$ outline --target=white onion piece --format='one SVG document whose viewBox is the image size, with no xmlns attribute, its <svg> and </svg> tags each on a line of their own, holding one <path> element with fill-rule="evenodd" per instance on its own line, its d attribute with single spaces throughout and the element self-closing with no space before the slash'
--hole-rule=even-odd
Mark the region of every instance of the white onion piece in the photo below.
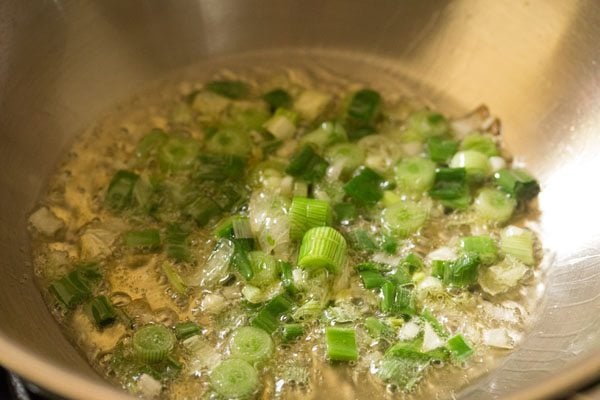
<svg viewBox="0 0 600 400">
<path fill-rule="evenodd" d="M 483 343 L 488 346 L 493 347 L 506 349 L 510 349 L 514 348 L 515 342 L 513 338 L 509 334 L 507 330 L 502 328 L 495 329 L 490 329 L 483 332 Z"/>
<path fill-rule="evenodd" d="M 213 285 L 227 277 L 229 269 L 229 264 L 234 251 L 233 243 L 227 239 L 222 239 L 208 259 L 206 264 L 202 271 L 200 282 L 200 285 L 204 287 Z M 192 286 L 195 282 L 191 282 Z"/>
<path fill-rule="evenodd" d="M 430 262 L 434 260 L 448 261 L 453 260 L 457 257 L 456 253 L 452 248 L 446 247 L 441 247 L 435 250 L 434 250 L 427 255 L 426 258 Z"/>
<path fill-rule="evenodd" d="M 419 283 L 417 287 L 417 291 L 420 292 L 432 293 L 442 291 L 443 287 L 442 282 L 437 278 L 432 276 L 428 276 Z"/>
<path fill-rule="evenodd" d="M 81 257 L 85 259 L 100 259 L 112 254 L 111 246 L 116 238 L 116 234 L 104 229 L 88 229 L 80 236 Z"/>
<path fill-rule="evenodd" d="M 503 157 L 497 156 L 493 156 L 489 158 L 489 163 L 491 167 L 492 172 L 494 173 L 506 167 L 506 162 Z"/>
<path fill-rule="evenodd" d="M 411 340 L 417 337 L 421 330 L 420 326 L 416 323 L 412 321 L 409 321 L 401 327 L 398 333 L 398 338 L 403 341 Z"/>
<path fill-rule="evenodd" d="M 151 398 L 155 398 L 159 396 L 162 390 L 162 384 L 158 381 L 149 375 L 144 373 L 139 378 L 137 384 L 137 391 L 144 397 Z"/>
<path fill-rule="evenodd" d="M 54 236 L 58 231 L 64 227 L 64 222 L 60 219 L 56 217 L 52 211 L 45 207 L 42 207 L 36 211 L 29 217 L 29 221 L 36 230 L 41 233 L 47 236 Z"/>
<path fill-rule="evenodd" d="M 422 351 L 427 352 L 443 346 L 445 343 L 437 334 L 434 330 L 429 323 L 425 323 L 423 340 Z"/>
<path fill-rule="evenodd" d="M 227 306 L 226 301 L 224 297 L 220 295 L 216 294 L 206 294 L 202 299 L 200 306 L 202 311 L 211 314 L 217 314 L 223 310 Z"/>
</svg>

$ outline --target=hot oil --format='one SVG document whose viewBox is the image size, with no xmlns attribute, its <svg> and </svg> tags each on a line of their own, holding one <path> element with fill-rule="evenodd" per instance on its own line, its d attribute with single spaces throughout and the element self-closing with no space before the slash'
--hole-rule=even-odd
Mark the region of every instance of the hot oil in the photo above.
<svg viewBox="0 0 600 400">
<path fill-rule="evenodd" d="M 139 140 L 154 127 L 168 128 L 168 119 L 174 103 L 212 77 L 241 78 L 261 86 L 276 87 L 278 82 L 289 81 L 337 93 L 371 85 L 393 102 L 402 97 L 414 98 L 415 91 L 447 107 L 445 111 L 456 111 L 459 107 L 439 95 L 407 80 L 393 67 L 381 60 L 369 59 L 361 55 L 295 51 L 254 55 L 221 60 L 188 68 L 143 91 L 130 102 L 119 107 L 78 138 L 49 185 L 48 195 L 40 202 L 48 207 L 67 224 L 64 235 L 52 241 L 38 240 L 34 247 L 36 276 L 49 304 L 55 304 L 46 289 L 51 281 L 66 272 L 64 265 L 82 258 L 78 235 L 90 229 L 105 229 L 114 234 L 136 228 L 135 224 L 117 218 L 102 207 L 105 191 L 115 170 L 126 167 Z M 113 245 L 103 262 L 105 278 L 100 294 L 112 295 L 111 300 L 131 318 L 129 326 L 121 322 L 99 331 L 90 320 L 87 309 L 80 305 L 72 315 L 67 315 L 59 308 L 52 305 L 52 312 L 61 323 L 67 335 L 101 374 L 108 374 L 106 360 L 119 340 L 132 334 L 131 328 L 153 322 L 172 324 L 178 321 L 196 320 L 204 327 L 203 335 L 217 351 L 226 351 L 223 340 L 231 329 L 231 321 L 226 321 L 228 308 L 240 307 L 239 283 L 227 287 L 227 308 L 216 317 L 202 311 L 201 299 L 209 293 L 201 288 L 195 289 L 186 300 L 173 292 L 159 270 L 164 255 L 118 253 Z M 431 368 L 423 383 L 406 395 L 371 374 L 381 353 L 370 351 L 353 365 L 331 364 L 325 358 L 324 331 L 315 325 L 304 340 L 290 344 L 265 366 L 260 398 L 316 399 L 333 397 L 341 399 L 370 398 L 446 398 L 491 368 L 508 352 L 481 347 L 468 363 L 448 368 Z M 430 307 L 438 314 L 456 322 L 460 328 L 507 327 L 523 335 L 539 295 L 532 280 L 509 299 L 521 304 L 526 312 L 518 311 L 511 322 L 491 318 L 483 295 L 472 295 L 465 304 L 448 306 L 448 299 L 427 300 Z M 464 223 L 456 220 L 452 228 L 448 217 L 439 215 L 411 246 L 426 254 L 459 233 Z M 204 398 L 208 392 L 206 369 L 187 374 L 184 360 L 184 372 L 163 393 L 165 398 Z M 193 235 L 193 249 L 201 269 L 214 244 L 210 230 L 198 230 Z M 189 134 L 200 141 L 205 133 L 191 128 Z M 353 284 L 356 290 L 359 281 L 354 277 Z M 218 330 L 221 325 L 228 327 L 225 332 Z M 108 377 L 119 384 L 118 377 Z M 247 322 L 240 318 L 238 325 Z"/>
</svg>

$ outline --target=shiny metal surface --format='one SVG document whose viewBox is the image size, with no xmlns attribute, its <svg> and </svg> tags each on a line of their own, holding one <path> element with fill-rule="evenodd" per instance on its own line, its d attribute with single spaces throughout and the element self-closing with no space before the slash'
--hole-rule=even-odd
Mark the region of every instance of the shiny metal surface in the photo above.
<svg viewBox="0 0 600 400">
<path fill-rule="evenodd" d="M 0 3 L 0 230 L 0 362 L 35 382 L 66 397 L 91 399 L 122 398 L 126 395 L 105 383 L 66 341 L 45 307 L 32 279 L 25 224 L 46 179 L 74 136 L 105 112 L 147 83 L 183 66 L 222 55 L 280 48 L 300 48 L 359 53 L 380 57 L 387 67 L 408 78 L 417 93 L 449 111 L 467 109 L 485 101 L 502 120 L 508 146 L 538 176 L 544 188 L 539 200 L 541 238 L 552 257 L 547 258 L 545 297 L 538 318 L 520 349 L 509 356 L 500 367 L 465 389 L 459 398 L 476 399 L 506 396 L 511 399 L 544 398 L 600 377 L 600 188 L 595 178 L 600 168 L 600 5 L 597 1 L 519 0 L 502 2 L 489 0 L 427 1 L 347 1 L 208 0 L 165 2 L 146 0 L 60 1 L 6 0 Z"/>
</svg>

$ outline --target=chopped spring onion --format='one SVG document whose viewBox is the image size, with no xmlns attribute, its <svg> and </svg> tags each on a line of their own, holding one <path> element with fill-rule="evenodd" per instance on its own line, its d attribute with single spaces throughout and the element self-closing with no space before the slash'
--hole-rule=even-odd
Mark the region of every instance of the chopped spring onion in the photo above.
<svg viewBox="0 0 600 400">
<path fill-rule="evenodd" d="M 131 205 L 134 186 L 139 178 L 138 174 L 125 170 L 119 170 L 114 175 L 109 185 L 106 196 L 106 201 L 110 209 L 118 211 L 125 209 Z"/>
<path fill-rule="evenodd" d="M 384 182 L 384 178 L 373 170 L 367 167 L 362 167 L 357 170 L 352 178 L 345 184 L 343 188 L 346 194 L 358 203 L 367 204 L 374 204 L 383 197 L 383 192 L 381 187 Z"/>
<path fill-rule="evenodd" d="M 464 252 L 469 253 L 476 253 L 479 257 L 482 265 L 491 265 L 497 261 L 498 257 L 498 249 L 493 239 L 488 236 L 469 236 L 461 238 L 460 245 Z"/>
<path fill-rule="evenodd" d="M 326 148 L 324 158 L 332 165 L 340 165 L 342 169 L 342 173 L 346 176 L 350 174 L 360 166 L 364 162 L 366 155 L 363 148 L 353 143 L 338 143 Z"/>
<path fill-rule="evenodd" d="M 282 107 L 289 108 L 292 104 L 292 98 L 288 92 L 280 88 L 276 88 L 266 93 L 262 96 L 263 100 L 270 106 L 271 110 L 275 110 Z"/>
<path fill-rule="evenodd" d="M 187 287 L 184 281 L 180 275 L 177 271 L 174 265 L 168 261 L 166 261 L 161 264 L 162 270 L 168 281 L 173 291 L 180 295 L 185 295 L 187 292 Z"/>
<path fill-rule="evenodd" d="M 135 153 L 136 157 L 142 159 L 146 159 L 157 151 L 168 138 L 167 134 L 161 129 L 152 129 L 149 133 L 144 136 L 139 142 L 136 148 Z"/>
<path fill-rule="evenodd" d="M 496 189 L 484 188 L 479 193 L 474 202 L 475 213 L 481 218 L 486 221 L 502 223 L 508 221 L 512 215 L 516 207 L 516 201 L 505 193 Z"/>
<path fill-rule="evenodd" d="M 366 289 L 371 289 L 380 288 L 388 281 L 380 272 L 371 270 L 365 270 L 359 272 L 363 284 Z"/>
<path fill-rule="evenodd" d="M 179 224 L 172 224 L 167 227 L 165 238 L 165 247 L 167 256 L 177 262 L 187 262 L 191 260 L 191 251 L 189 247 L 188 240 L 189 233 L 183 229 Z"/>
<path fill-rule="evenodd" d="M 233 100 L 241 99 L 247 96 L 250 92 L 250 87 L 246 83 L 241 81 L 225 80 L 217 80 L 206 83 L 205 89 L 209 91 L 230 99 L 235 99 Z"/>
<path fill-rule="evenodd" d="M 321 124 L 317 129 L 307 134 L 300 139 L 300 144 L 311 144 L 320 150 L 321 150 L 335 143 L 347 141 L 347 135 L 343 126 L 339 123 L 326 121 Z"/>
<path fill-rule="evenodd" d="M 155 363 L 164 360 L 173 349 L 175 345 L 176 338 L 172 331 L 163 325 L 146 325 L 135 332 L 132 339 L 133 349 L 136 355 L 141 361 L 149 363 Z"/>
<path fill-rule="evenodd" d="M 249 218 L 245 217 L 235 217 L 232 221 L 232 227 L 235 239 L 248 239 L 253 238 L 253 234 L 251 228 Z"/>
<path fill-rule="evenodd" d="M 242 327 L 233 332 L 229 342 L 229 347 L 232 357 L 244 360 L 253 365 L 266 360 L 274 353 L 274 344 L 269 333 L 257 327 L 245 326 L 247 327 Z"/>
<path fill-rule="evenodd" d="M 450 159 L 458 150 L 459 144 L 457 141 L 450 139 L 445 139 L 437 136 L 435 137 L 430 137 L 427 141 L 427 149 L 429 157 L 432 161 L 439 163 L 446 164 Z"/>
<path fill-rule="evenodd" d="M 402 196 L 399 195 L 390 190 L 386 190 L 383 192 L 383 196 L 381 200 L 381 201 L 386 207 L 398 202 L 402 201 Z"/>
<path fill-rule="evenodd" d="M 534 242 L 534 234 L 529 230 L 512 226 L 508 226 L 501 234 L 500 246 L 502 251 L 506 254 L 513 256 L 525 264 L 530 266 L 535 263 Z"/>
<path fill-rule="evenodd" d="M 392 329 L 387 325 L 378 319 L 374 317 L 367 317 L 364 322 L 364 326 L 370 336 L 376 339 L 393 335 Z"/>
<path fill-rule="evenodd" d="M 175 335 L 178 340 L 185 340 L 195 335 L 199 335 L 201 332 L 201 327 L 196 323 L 192 321 L 187 321 L 183 322 L 180 322 L 175 325 Z"/>
<path fill-rule="evenodd" d="M 327 327 L 325 331 L 326 335 L 327 349 L 327 356 L 330 360 L 339 361 L 356 361 L 358 358 L 358 350 L 356 342 L 356 332 L 354 328 L 331 327 Z"/>
<path fill-rule="evenodd" d="M 63 305 L 68 308 L 73 308 L 84 300 L 91 296 L 92 292 L 92 286 L 101 278 L 101 274 L 97 264 L 92 263 L 81 266 L 59 279 L 50 284 L 49 290 L 57 299 Z"/>
<path fill-rule="evenodd" d="M 300 148 L 300 150 L 294 155 L 285 171 L 288 174 L 295 177 L 301 178 L 307 181 L 313 181 L 321 179 L 325 175 L 328 164 L 322 157 L 317 154 L 311 145 L 306 144 Z"/>
<path fill-rule="evenodd" d="M 323 309 L 322 303 L 316 300 L 309 300 L 298 308 L 292 313 L 292 318 L 296 321 L 304 321 L 316 319 L 321 313 Z"/>
<path fill-rule="evenodd" d="M 234 247 L 234 251 L 231 260 L 231 266 L 235 271 L 239 272 L 242 277 L 247 281 L 251 280 L 254 275 L 254 271 L 248 255 L 248 247 L 246 244 L 247 242 L 242 239 L 233 239 Z"/>
<path fill-rule="evenodd" d="M 441 114 L 427 110 L 423 110 L 412 113 L 407 120 L 407 129 L 415 131 L 420 136 L 424 138 L 435 136 L 442 136 L 448 132 L 450 126 L 446 118 Z"/>
<path fill-rule="evenodd" d="M 291 264 L 285 261 L 279 260 L 277 262 L 278 268 L 281 274 L 281 281 L 283 286 L 289 294 L 296 294 L 298 291 L 294 283 L 293 272 L 293 268 Z"/>
<path fill-rule="evenodd" d="M 227 399 L 234 399 L 247 398 L 257 391 L 260 385 L 258 373 L 254 367 L 244 360 L 232 358 L 222 362 L 212 369 L 210 376 L 210 381 L 213 389 L 220 395 Z"/>
<path fill-rule="evenodd" d="M 460 147 L 461 150 L 474 150 L 483 154 L 489 157 L 497 156 L 499 153 L 496 144 L 493 139 L 490 135 L 485 135 L 476 133 L 466 136 L 462 141 Z"/>
<path fill-rule="evenodd" d="M 370 253 L 374 252 L 378 250 L 377 244 L 370 233 L 363 229 L 356 229 L 350 232 L 349 238 L 353 246 L 358 250 Z"/>
<path fill-rule="evenodd" d="M 404 159 L 397 164 L 394 169 L 396 181 L 400 190 L 410 193 L 422 193 L 430 189 L 433 185 L 435 178 L 435 163 L 427 159 L 416 157 Z"/>
<path fill-rule="evenodd" d="M 451 160 L 449 164 L 450 168 L 465 168 L 468 178 L 478 180 L 485 178 L 490 172 L 491 168 L 488 157 L 484 154 L 478 151 L 472 150 L 464 150 L 456 153 Z"/>
<path fill-rule="evenodd" d="M 104 327 L 112 323 L 116 320 L 117 316 L 115 309 L 106 296 L 98 296 L 93 299 L 90 303 L 90 307 L 91 313 L 95 322 L 98 327 Z"/>
<path fill-rule="evenodd" d="M 252 276 L 249 280 L 250 284 L 255 286 L 262 287 L 268 286 L 276 281 L 278 272 L 277 269 L 277 262 L 272 256 L 261 251 L 253 251 L 248 253 L 248 258 L 252 271 Z"/>
<path fill-rule="evenodd" d="M 498 294 L 504 293 L 516 287 L 527 275 L 530 269 L 519 260 L 510 255 L 506 255 L 502 261 L 483 270 L 479 275 L 478 282 L 483 291 L 494 296 Z"/>
<path fill-rule="evenodd" d="M 200 149 L 199 143 L 194 140 L 195 139 L 180 137 L 171 137 L 160 147 L 158 154 L 158 160 L 162 169 L 166 171 L 172 171 L 186 169 L 190 168 L 195 162 Z"/>
<path fill-rule="evenodd" d="M 344 264 L 346 257 L 346 250 L 347 246 L 344 238 L 339 232 L 332 228 L 328 227 L 317 227 L 307 231 L 303 238 L 299 252 L 298 261 L 298 266 L 308 269 L 325 268 L 331 272 L 336 273 L 340 272 Z"/>
<path fill-rule="evenodd" d="M 309 121 L 312 121 L 318 117 L 325 109 L 328 106 L 332 99 L 331 95 L 325 93 L 312 90 L 304 90 L 294 102 L 294 110 L 298 112 L 303 118 Z"/>
<path fill-rule="evenodd" d="M 155 249 L 159 247 L 161 243 L 160 234 L 157 229 L 144 229 L 146 230 L 135 231 L 131 231 L 124 233 L 123 238 L 124 244 L 128 247 L 146 248 L 151 249 Z"/>
<path fill-rule="evenodd" d="M 428 218 L 429 214 L 428 210 L 420 204 L 408 200 L 395 203 L 390 206 L 385 208 L 382 213 L 382 221 L 383 223 L 389 231 L 402 237 L 406 237 L 416 232 L 424 225 Z"/>
<path fill-rule="evenodd" d="M 399 286 L 392 282 L 388 281 L 382 285 L 381 290 L 382 295 L 381 306 L 381 310 L 385 313 L 404 315 L 410 316 L 415 315 L 416 311 L 415 300 L 414 296 L 411 290 L 407 288 Z"/>
<path fill-rule="evenodd" d="M 304 197 L 293 197 L 290 212 L 290 237 L 294 240 L 300 240 L 308 230 L 315 227 L 326 226 L 331 224 L 332 216 L 331 207 L 327 201 L 315 199 L 311 199 Z"/>
<path fill-rule="evenodd" d="M 229 127 L 220 129 L 207 140 L 205 145 L 206 151 L 213 154 L 243 157 L 247 156 L 251 148 L 252 144 L 250 137 L 246 131 Z"/>
<path fill-rule="evenodd" d="M 282 315 L 289 312 L 293 306 L 292 300 L 286 294 L 282 294 L 276 296 L 267 303 L 260 311 L 252 321 L 252 325 L 269 333 L 272 333 L 276 331 L 281 319 Z"/>
<path fill-rule="evenodd" d="M 200 196 L 186 206 L 183 210 L 184 214 L 191 217 L 199 226 L 203 226 L 207 224 L 212 218 L 217 216 L 220 214 L 221 210 L 214 200 L 204 196 Z"/>
<path fill-rule="evenodd" d="M 406 268 L 407 268 L 409 273 L 412 274 L 422 269 L 424 265 L 423 260 L 418 255 L 414 253 L 409 253 L 404 259 L 401 263 L 400 265 Z"/>
<path fill-rule="evenodd" d="M 334 206 L 333 209 L 336 221 L 341 224 L 344 225 L 350 224 L 356 217 L 356 206 L 351 203 L 339 203 Z"/>
<path fill-rule="evenodd" d="M 467 342 L 462 335 L 458 334 L 447 340 L 446 346 L 449 351 L 454 358 L 459 361 L 463 361 L 467 359 L 474 353 L 474 350 Z"/>
<path fill-rule="evenodd" d="M 494 174 L 494 177 L 499 188 L 518 200 L 526 201 L 536 197 L 540 190 L 540 187 L 537 181 L 524 170 L 520 169 L 502 169 Z"/>
<path fill-rule="evenodd" d="M 291 342 L 296 340 L 304 335 L 304 328 L 302 324 L 294 323 L 289 324 L 284 324 L 281 329 L 283 341 L 286 342 Z"/>
<path fill-rule="evenodd" d="M 282 140 L 290 139 L 294 134 L 296 130 L 296 122 L 299 116 L 293 111 L 282 108 L 279 108 L 271 118 L 264 123 L 263 127 L 277 139 Z"/>
<path fill-rule="evenodd" d="M 433 198 L 439 200 L 446 207 L 459 209 L 463 209 L 467 208 L 471 200 L 471 197 L 468 185 L 466 179 L 467 174 L 465 168 L 439 168 L 436 172 L 433 188 L 429 190 L 429 195 Z"/>
<path fill-rule="evenodd" d="M 194 178 L 201 180 L 217 181 L 220 182 L 228 179 L 231 180 L 238 180 L 244 177 L 245 167 L 245 160 L 241 157 L 233 155 L 219 155 L 206 153 L 198 156 L 199 165 L 194 170 Z"/>
<path fill-rule="evenodd" d="M 447 285 L 458 287 L 466 287 L 477 282 L 478 272 L 478 268 L 480 264 L 479 256 L 475 253 L 469 253 L 459 256 L 456 260 L 449 262 L 445 262 L 444 265 L 442 281 Z"/>
<path fill-rule="evenodd" d="M 423 309 L 421 313 L 421 318 L 427 322 L 432 328 L 435 333 L 442 339 L 447 339 L 449 335 L 448 331 L 444 327 L 439 321 L 431 312 L 429 309 Z"/>
<path fill-rule="evenodd" d="M 382 101 L 379 93 L 371 89 L 363 89 L 356 92 L 350 100 L 346 113 L 346 124 L 349 130 L 349 138 L 352 140 L 357 140 L 375 131 L 373 125 L 376 121 L 379 115 Z"/>
</svg>

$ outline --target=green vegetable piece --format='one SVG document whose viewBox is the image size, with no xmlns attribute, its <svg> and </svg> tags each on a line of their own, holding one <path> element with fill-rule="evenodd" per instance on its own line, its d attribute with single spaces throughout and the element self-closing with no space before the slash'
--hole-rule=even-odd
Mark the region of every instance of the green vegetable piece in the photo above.
<svg viewBox="0 0 600 400">
<path fill-rule="evenodd" d="M 530 266 L 535 264 L 534 237 L 534 233 L 526 229 L 519 228 L 512 226 L 508 226 L 501 234 L 500 246 L 502 251 L 507 254 L 513 256 L 525 264 Z"/>
<path fill-rule="evenodd" d="M 385 313 L 412 316 L 416 314 L 415 298 L 411 290 L 400 286 L 390 281 L 386 281 L 381 288 L 382 293 L 381 310 Z"/>
<path fill-rule="evenodd" d="M 449 351 L 454 358 L 459 361 L 463 361 L 467 359 L 474 353 L 474 350 L 467 342 L 462 335 L 458 334 L 448 339 L 446 346 Z"/>
<path fill-rule="evenodd" d="M 332 220 L 332 213 L 330 205 L 327 201 L 316 199 L 311 199 L 304 197 L 293 197 L 290 209 L 290 237 L 294 240 L 300 240 L 304 236 L 305 232 L 312 228 L 317 227 L 330 225 Z"/>
<path fill-rule="evenodd" d="M 378 319 L 374 317 L 366 317 L 364 323 L 365 328 L 369 334 L 372 338 L 377 339 L 385 337 L 393 336 L 393 330 L 387 325 Z"/>
<path fill-rule="evenodd" d="M 435 163 L 430 160 L 418 157 L 414 157 L 410 158 L 404 159 L 394 167 L 396 181 L 399 189 L 404 192 L 418 194 L 428 191 L 433 185 L 436 173 L 435 170 Z"/>
<path fill-rule="evenodd" d="M 90 308 L 94 321 L 97 326 L 101 328 L 111 324 L 116 320 L 117 316 L 116 312 L 114 308 L 109 300 L 106 296 L 98 296 L 93 299 L 90 303 Z"/>
<path fill-rule="evenodd" d="M 305 144 L 293 157 L 285 170 L 286 173 L 290 175 L 310 182 L 320 180 L 325 175 L 328 165 L 327 161 L 317 154 L 314 148 L 310 144 Z"/>
<path fill-rule="evenodd" d="M 245 160 L 239 156 L 231 155 L 200 154 L 198 157 L 199 164 L 194 171 L 194 176 L 196 179 L 214 181 L 220 182 L 230 180 L 239 180 L 244 177 L 245 167 Z"/>
<path fill-rule="evenodd" d="M 200 149 L 199 144 L 194 139 L 181 137 L 170 137 L 160 148 L 158 152 L 158 161 L 161 168 L 165 171 L 172 171 L 188 169 L 193 166 Z"/>
<path fill-rule="evenodd" d="M 212 388 L 220 395 L 227 399 L 234 399 L 247 398 L 257 391 L 260 385 L 257 371 L 254 367 L 244 360 L 232 358 L 221 362 L 212 371 L 210 375 L 210 380 Z"/>
<path fill-rule="evenodd" d="M 321 150 L 335 143 L 344 142 L 348 140 L 346 131 L 340 123 L 325 121 L 317 129 L 303 136 L 300 141 L 301 144 L 310 144 Z"/>
<path fill-rule="evenodd" d="M 220 207 L 211 199 L 203 196 L 200 196 L 184 207 L 183 212 L 184 214 L 190 217 L 200 226 L 204 226 L 213 218 L 220 215 L 221 211 Z"/>
<path fill-rule="evenodd" d="M 269 333 L 272 333 L 276 331 L 281 319 L 281 316 L 289 312 L 294 304 L 288 296 L 284 294 L 280 294 L 271 299 L 259 312 L 256 317 L 252 320 L 251 324 L 256 327 L 261 329 Z"/>
<path fill-rule="evenodd" d="M 355 204 L 350 203 L 341 203 L 334 205 L 333 210 L 336 222 L 343 225 L 347 225 L 354 221 L 356 217 L 356 213 L 357 213 Z"/>
<path fill-rule="evenodd" d="M 382 185 L 385 181 L 383 177 L 373 170 L 367 167 L 361 167 L 356 171 L 354 175 L 343 187 L 345 193 L 359 204 L 371 205 L 377 203 L 383 196 Z"/>
<path fill-rule="evenodd" d="M 317 227 L 307 231 L 303 238 L 298 257 L 298 265 L 303 268 L 310 269 L 325 268 L 333 273 L 339 273 L 345 262 L 347 246 L 344 238 L 339 232 L 332 228 L 328 227 Z"/>
<path fill-rule="evenodd" d="M 89 263 L 77 267 L 77 268 L 61 278 L 51 283 L 49 290 L 57 299 L 57 300 L 67 308 L 71 309 L 92 295 L 92 286 L 99 281 L 102 276 L 99 267 L 96 263 Z"/>
<path fill-rule="evenodd" d="M 177 224 L 170 224 L 167 228 L 165 236 L 165 248 L 167 256 L 177 262 L 187 262 L 191 261 L 191 251 L 189 247 L 188 239 L 189 233 Z"/>
<path fill-rule="evenodd" d="M 460 256 L 455 260 L 449 263 L 445 264 L 443 279 L 443 282 L 448 285 L 458 287 L 467 287 L 477 282 L 478 272 L 478 268 L 480 264 L 479 256 L 475 253 L 468 253 Z"/>
<path fill-rule="evenodd" d="M 416 232 L 425 224 L 429 217 L 429 211 L 423 206 L 417 203 L 408 200 L 395 203 L 390 206 L 385 208 L 382 213 L 382 221 L 385 227 L 392 233 L 397 235 L 402 238 L 407 237 Z"/>
<path fill-rule="evenodd" d="M 395 351 L 386 353 L 379 366 L 377 374 L 384 382 L 396 384 L 402 391 L 411 391 L 422 378 L 432 359 L 427 354 L 417 351 L 409 349 L 398 349 Z"/>
<path fill-rule="evenodd" d="M 154 128 L 140 140 L 136 148 L 135 153 L 136 157 L 144 160 L 155 154 L 168 138 L 168 135 L 161 129 Z"/>
<path fill-rule="evenodd" d="M 428 110 L 416 111 L 407 118 L 407 128 L 414 131 L 423 138 L 427 138 L 435 136 L 444 136 L 449 130 L 450 125 L 446 118 L 442 114 Z"/>
<path fill-rule="evenodd" d="M 174 265 L 167 261 L 166 261 L 161 264 L 162 270 L 165 276 L 166 276 L 171 288 L 179 295 L 187 295 L 187 286 L 180 275 L 175 268 Z"/>
<path fill-rule="evenodd" d="M 342 174 L 346 177 L 363 164 L 366 156 L 364 149 L 358 146 L 357 144 L 344 142 L 331 145 L 325 151 L 324 157 L 331 165 L 338 166 L 338 165 L 342 167 Z"/>
<path fill-rule="evenodd" d="M 130 231 L 123 234 L 123 241 L 126 247 L 131 247 L 138 248 L 157 249 L 161 245 L 160 232 L 156 229 L 147 229 L 143 230 L 135 231 Z"/>
<path fill-rule="evenodd" d="M 365 289 L 371 289 L 380 288 L 388 281 L 380 272 L 370 270 L 360 271 L 359 274 L 363 283 Z"/>
<path fill-rule="evenodd" d="M 356 361 L 358 358 L 358 350 L 356 342 L 356 332 L 354 328 L 330 327 L 325 328 L 327 347 L 327 356 L 329 360 L 336 361 Z"/>
<path fill-rule="evenodd" d="M 495 174 L 494 177 L 499 188 L 510 195 L 512 197 L 520 201 L 527 201 L 537 196 L 540 191 L 539 183 L 523 169 L 502 169 Z"/>
<path fill-rule="evenodd" d="M 183 322 L 180 322 L 175 325 L 175 334 L 177 339 L 181 341 L 201 333 L 201 327 L 196 323 L 192 321 L 187 321 Z"/>
<path fill-rule="evenodd" d="M 231 261 L 231 267 L 238 272 L 247 281 L 251 281 L 254 275 L 254 271 L 248 255 L 248 249 L 247 242 L 241 239 L 233 239 L 234 247 L 234 252 Z"/>
<path fill-rule="evenodd" d="M 350 240 L 355 249 L 369 253 L 372 253 L 378 250 L 378 247 L 371 234 L 367 231 L 363 229 L 356 229 L 351 231 L 349 237 Z"/>
<path fill-rule="evenodd" d="M 459 147 L 459 142 L 451 139 L 446 139 L 436 136 L 434 137 L 430 137 L 427 141 L 427 149 L 430 159 L 435 162 L 444 164 L 448 163 L 450 159 L 457 151 Z"/>
<path fill-rule="evenodd" d="M 424 265 L 422 258 L 418 256 L 418 255 L 414 253 L 409 253 L 401 263 L 401 266 L 403 266 L 407 268 L 409 273 L 412 274 L 422 269 Z"/>
<path fill-rule="evenodd" d="M 451 160 L 449 166 L 454 169 L 461 168 L 465 169 L 467 176 L 470 180 L 479 181 L 483 179 L 489 175 L 491 168 L 488 157 L 483 153 L 473 150 L 464 150 L 456 153 Z"/>
<path fill-rule="evenodd" d="M 210 153 L 219 155 L 245 157 L 248 155 L 251 150 L 252 144 L 250 137 L 246 131 L 240 129 L 228 128 L 224 128 L 219 130 L 206 141 L 206 150 Z"/>
<path fill-rule="evenodd" d="M 436 334 L 442 339 L 446 339 L 449 337 L 449 333 L 439 321 L 431 312 L 429 309 L 424 309 L 421 313 L 421 318 L 428 322 Z"/>
<path fill-rule="evenodd" d="M 355 92 L 349 103 L 346 114 L 346 125 L 348 128 L 348 135 L 351 140 L 355 141 L 363 137 L 375 132 L 374 124 L 379 117 L 382 100 L 379 93 L 370 89 L 363 89 Z"/>
<path fill-rule="evenodd" d="M 498 223 L 503 223 L 508 221 L 513 214 L 517 204 L 515 199 L 511 198 L 505 193 L 496 189 L 484 188 L 479 193 L 474 202 L 474 207 L 476 215 L 486 221 Z"/>
<path fill-rule="evenodd" d="M 278 88 L 270 91 L 264 94 L 262 98 L 270 106 L 271 112 L 281 107 L 290 108 L 292 104 L 292 98 L 286 90 Z"/>
<path fill-rule="evenodd" d="M 304 329 L 303 325 L 295 323 L 290 324 L 284 324 L 281 329 L 283 341 L 287 343 L 292 342 L 296 340 L 304 335 Z"/>
<path fill-rule="evenodd" d="M 205 89 L 212 92 L 220 95 L 230 99 L 236 100 L 244 98 L 248 96 L 250 92 L 250 87 L 246 83 L 241 81 L 225 80 L 218 80 L 216 81 L 212 81 L 206 84 Z"/>
<path fill-rule="evenodd" d="M 471 134 L 465 137 L 462 141 L 460 147 L 461 150 L 473 150 L 482 153 L 488 157 L 497 156 L 499 153 L 496 144 L 493 139 L 490 135 L 485 135 L 477 133 L 475 134 Z"/>
<path fill-rule="evenodd" d="M 148 363 L 156 363 L 165 359 L 173 349 L 176 342 L 176 338 L 172 331 L 164 326 L 160 325 L 146 325 L 135 332 L 132 339 L 134 354 L 142 361 Z"/>
<path fill-rule="evenodd" d="M 278 273 L 276 260 L 271 256 L 261 251 L 253 251 L 248 253 L 248 259 L 249 259 L 252 271 L 252 276 L 249 282 L 252 286 L 263 287 L 268 286 L 276 281 Z"/>
<path fill-rule="evenodd" d="M 294 284 L 293 273 L 293 268 L 291 264 L 282 260 L 278 260 L 277 263 L 278 268 L 281 274 L 281 281 L 283 286 L 289 294 L 294 295 L 299 291 Z"/>
<path fill-rule="evenodd" d="M 132 195 L 135 184 L 139 178 L 138 174 L 125 170 L 119 170 L 113 177 L 109 185 L 106 197 L 106 202 L 109 208 L 115 211 L 120 211 L 130 206 L 132 201 Z"/>
<path fill-rule="evenodd" d="M 247 326 L 248 327 L 242 327 L 233 332 L 229 342 L 229 346 L 232 357 L 244 360 L 254 365 L 257 363 L 262 362 L 271 357 L 274 351 L 274 344 L 269 333 L 260 328 Z"/>
<path fill-rule="evenodd" d="M 467 176 L 465 168 L 439 168 L 436 172 L 434 186 L 429 191 L 429 195 L 433 198 L 439 200 L 445 207 L 463 210 L 467 208 L 471 200 L 470 190 L 466 178 Z"/>
<path fill-rule="evenodd" d="M 476 253 L 480 259 L 482 265 L 493 265 L 498 259 L 498 249 L 493 239 L 488 236 L 469 236 L 461 238 L 460 242 L 460 246 L 465 253 Z"/>
</svg>

